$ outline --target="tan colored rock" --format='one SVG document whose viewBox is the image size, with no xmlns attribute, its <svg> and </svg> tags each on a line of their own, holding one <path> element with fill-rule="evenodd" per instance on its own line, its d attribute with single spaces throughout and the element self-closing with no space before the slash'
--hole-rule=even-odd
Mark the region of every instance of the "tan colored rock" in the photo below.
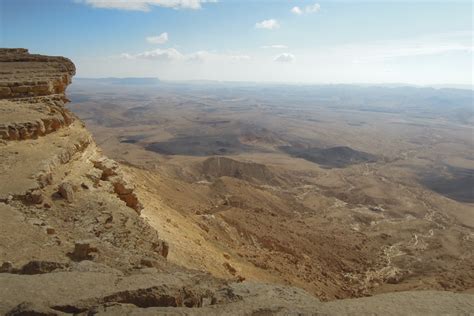
<svg viewBox="0 0 474 316">
<path fill-rule="evenodd" d="M 52 227 L 48 226 L 47 228 L 46 226 L 46 232 L 48 235 L 52 235 L 56 233 L 56 230 Z"/>
<path fill-rule="evenodd" d="M 74 191 L 73 187 L 70 183 L 66 182 L 62 183 L 61 183 L 58 188 L 58 192 L 66 201 L 70 203 L 73 202 L 74 198 Z"/>
<path fill-rule="evenodd" d="M 232 265 L 227 262 L 224 262 L 223 265 L 230 274 L 235 275 L 236 275 L 237 271 Z"/>
<path fill-rule="evenodd" d="M 43 203 L 44 199 L 43 193 L 39 190 L 34 190 L 30 192 L 29 192 L 26 197 L 26 201 L 29 203 L 35 204 L 39 204 Z"/>
<path fill-rule="evenodd" d="M 155 260 L 151 258 L 145 258 L 141 259 L 140 263 L 142 266 L 149 267 L 154 267 L 156 264 L 156 260 Z"/>
<path fill-rule="evenodd" d="M 154 248 L 156 252 L 160 254 L 162 257 L 167 258 L 169 251 L 169 245 L 166 241 L 160 240 L 156 245 L 155 243 L 155 248 Z"/>
<path fill-rule="evenodd" d="M 114 188 L 114 191 L 118 196 L 121 200 L 125 202 L 127 206 L 135 210 L 139 215 L 143 208 L 142 204 L 139 202 L 138 198 L 134 192 L 134 186 L 129 183 L 125 182 L 123 178 L 116 176 L 109 179 L 112 183 Z"/>
<path fill-rule="evenodd" d="M 102 171 L 98 169 L 94 168 L 93 167 L 86 175 L 86 177 L 90 180 L 91 180 L 94 185 L 98 185 L 101 179 L 102 173 Z"/>
<path fill-rule="evenodd" d="M 38 182 L 41 187 L 44 187 L 53 183 L 53 178 L 51 173 L 41 173 L 38 178 Z"/>
<path fill-rule="evenodd" d="M 126 183 L 124 179 L 116 176 L 116 177 L 111 178 L 110 180 L 114 185 L 115 193 L 117 193 L 119 195 L 127 195 L 132 193 L 134 189 L 134 186 L 129 183 Z"/>
<path fill-rule="evenodd" d="M 59 313 L 41 304 L 36 304 L 29 302 L 23 302 L 7 313 L 6 316 L 22 316 L 26 315 L 51 316 L 55 316 L 59 315 Z"/>
<path fill-rule="evenodd" d="M 94 163 L 94 167 L 102 171 L 102 174 L 101 179 L 106 181 L 109 177 L 117 175 L 118 164 L 114 161 L 115 160 L 105 158 L 103 159 L 92 162 Z"/>
<path fill-rule="evenodd" d="M 75 73 L 75 66 L 69 59 L 62 57 L 54 57 L 31 54 L 25 49 L 0 49 L 0 69 L 3 69 L 0 73 L 0 98 L 13 98 L 28 97 L 58 94 L 63 94 L 72 77 Z"/>
<path fill-rule="evenodd" d="M 24 265 L 18 272 L 20 274 L 24 274 L 29 275 L 38 274 L 49 273 L 53 271 L 58 269 L 62 269 L 66 268 L 66 265 L 58 262 L 44 261 L 33 260 Z"/>
<path fill-rule="evenodd" d="M 84 240 L 80 241 L 76 241 L 74 250 L 70 255 L 71 259 L 75 261 L 89 260 L 93 259 L 92 253 L 97 253 L 98 249 L 94 246 L 93 245 L 93 241 L 87 240 Z"/>
<path fill-rule="evenodd" d="M 4 261 L 0 267 L 0 273 L 12 273 L 12 272 L 14 269 L 12 262 L 8 261 L 5 262 Z"/>
</svg>

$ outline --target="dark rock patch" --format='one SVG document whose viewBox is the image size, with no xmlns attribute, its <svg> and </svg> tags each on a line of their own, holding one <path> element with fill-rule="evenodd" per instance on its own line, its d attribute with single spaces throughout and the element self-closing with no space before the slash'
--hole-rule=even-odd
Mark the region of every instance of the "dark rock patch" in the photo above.
<svg viewBox="0 0 474 316">
<path fill-rule="evenodd" d="M 474 203 L 474 169 L 469 169 L 449 166 L 446 170 L 441 171 L 433 170 L 431 172 L 423 174 L 420 181 L 423 185 L 431 190 L 436 192 L 456 201 L 468 203 Z"/>
<path fill-rule="evenodd" d="M 301 158 L 318 164 L 326 168 L 343 168 L 350 165 L 362 163 L 369 163 L 377 161 L 377 157 L 369 153 L 356 150 L 346 146 L 340 146 L 328 148 L 295 147 L 291 146 L 283 146 L 279 148 L 294 157 Z"/>
<path fill-rule="evenodd" d="M 152 143 L 144 147 L 146 150 L 153 151 L 161 154 L 170 155 L 202 156 L 208 156 L 226 154 L 234 154 L 244 152 L 249 152 L 253 151 L 253 147 L 241 143 L 236 135 L 219 135 L 217 136 L 188 136 L 175 138 L 168 141 Z"/>
</svg>

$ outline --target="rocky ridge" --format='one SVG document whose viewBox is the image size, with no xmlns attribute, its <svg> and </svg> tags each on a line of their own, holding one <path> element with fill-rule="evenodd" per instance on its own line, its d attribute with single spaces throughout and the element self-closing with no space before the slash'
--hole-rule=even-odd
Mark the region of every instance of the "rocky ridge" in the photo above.
<svg viewBox="0 0 474 316">
<path fill-rule="evenodd" d="M 215 278 L 204 272 L 189 270 L 166 261 L 167 253 L 174 251 L 140 215 L 142 205 L 127 174 L 118 163 L 104 156 L 81 121 L 63 106 L 67 101 L 65 91 L 75 72 L 74 64 L 65 58 L 29 54 L 26 49 L 0 49 L 0 216 L 0 315 L 63 315 L 68 314 L 91 315 L 148 314 L 152 315 L 169 313 L 210 315 L 233 314 L 250 315 L 287 314 L 343 314 L 372 312 L 377 314 L 442 313 L 466 314 L 474 311 L 472 295 L 441 292 L 400 293 L 368 298 L 324 303 L 300 289 L 290 287 Z M 237 166 L 227 160 L 223 171 L 234 175 L 251 166 Z"/>
</svg>

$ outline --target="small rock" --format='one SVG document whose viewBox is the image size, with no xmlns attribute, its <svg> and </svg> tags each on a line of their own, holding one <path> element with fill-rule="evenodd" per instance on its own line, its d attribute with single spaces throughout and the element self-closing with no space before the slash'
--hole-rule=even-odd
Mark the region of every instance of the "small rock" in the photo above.
<svg viewBox="0 0 474 316">
<path fill-rule="evenodd" d="M 202 229 L 207 233 L 208 233 L 210 229 L 209 228 L 208 226 L 203 223 L 199 222 L 198 221 L 198 226 Z"/>
<path fill-rule="evenodd" d="M 142 266 L 149 267 L 154 267 L 156 263 L 156 261 L 150 258 L 144 258 L 142 259 L 141 259 L 140 263 Z"/>
<path fill-rule="evenodd" d="M 0 267 L 0 273 L 10 273 L 14 270 L 12 262 L 8 261 L 5 261 Z"/>
<path fill-rule="evenodd" d="M 69 254 L 72 260 L 79 261 L 85 260 L 89 260 L 93 259 L 91 253 L 95 253 L 99 251 L 97 248 L 91 245 L 92 241 L 78 241 L 75 243 L 75 247 L 73 252 Z"/>
<path fill-rule="evenodd" d="M 376 206 L 370 206 L 369 209 L 374 212 L 384 212 L 384 209 L 382 207 Z"/>
<path fill-rule="evenodd" d="M 52 227 L 48 226 L 47 228 L 46 226 L 46 231 L 48 235 L 52 235 L 56 233 L 55 229 Z"/>
<path fill-rule="evenodd" d="M 43 221 L 39 219 L 34 219 L 30 220 L 30 222 L 32 225 L 39 226 L 43 226 L 45 225 L 44 221 Z"/>
<path fill-rule="evenodd" d="M 26 195 L 26 199 L 28 203 L 36 204 L 40 204 L 43 202 L 44 198 L 43 193 L 39 190 L 35 190 L 30 192 Z"/>
<path fill-rule="evenodd" d="M 49 174 L 42 174 L 38 179 L 38 181 L 41 187 L 45 187 L 53 183 L 53 178 L 51 173 L 47 173 Z"/>
<path fill-rule="evenodd" d="M 94 167 L 102 171 L 101 180 L 106 180 L 111 176 L 117 175 L 117 173 L 116 169 L 118 168 L 118 164 L 114 161 L 110 159 L 102 159 L 100 160 L 92 162 L 94 163 Z"/>
<path fill-rule="evenodd" d="M 81 183 L 81 187 L 84 189 L 88 190 L 89 188 L 89 186 L 85 183 Z"/>
<path fill-rule="evenodd" d="M 155 251 L 159 253 L 159 254 L 165 258 L 167 258 L 169 250 L 169 245 L 166 241 L 160 240 L 158 244 L 155 244 Z"/>
<path fill-rule="evenodd" d="M 46 203 L 43 204 L 44 208 L 49 209 L 51 208 L 51 204 L 50 204 L 46 202 Z"/>
<path fill-rule="evenodd" d="M 102 171 L 94 168 L 95 169 L 90 170 L 86 175 L 87 178 L 92 181 L 93 184 L 97 186 L 99 183 L 102 175 Z"/>
<path fill-rule="evenodd" d="M 201 304 L 202 307 L 210 306 L 215 304 L 216 303 L 216 299 L 213 297 L 202 297 Z"/>
<path fill-rule="evenodd" d="M 69 183 L 67 182 L 63 182 L 65 183 L 61 183 L 58 188 L 58 192 L 67 202 L 71 203 L 74 199 L 74 191 L 73 186 Z"/>
<path fill-rule="evenodd" d="M 227 262 L 224 262 L 223 265 L 229 272 L 230 273 L 233 275 L 235 275 L 237 271 L 236 269 Z"/>
</svg>

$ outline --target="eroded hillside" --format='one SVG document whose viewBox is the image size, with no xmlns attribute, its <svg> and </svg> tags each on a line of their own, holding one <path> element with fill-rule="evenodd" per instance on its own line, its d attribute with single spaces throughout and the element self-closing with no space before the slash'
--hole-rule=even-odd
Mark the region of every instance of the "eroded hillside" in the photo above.
<svg viewBox="0 0 474 316">
<path fill-rule="evenodd" d="M 265 190 L 257 187 L 267 183 L 283 188 L 288 185 L 288 178 L 260 164 L 213 158 L 200 163 L 180 181 L 130 166 L 124 166 L 104 156 L 81 121 L 63 105 L 68 101 L 64 92 L 75 73 L 74 64 L 66 58 L 34 55 L 23 49 L 0 49 L 0 315 L 59 315 L 70 314 L 135 315 L 171 313 L 208 315 L 213 314 L 346 314 L 352 312 L 367 313 L 447 312 L 465 313 L 474 311 L 471 295 L 443 292 L 412 292 L 337 302 L 323 303 L 303 290 L 297 288 L 244 281 L 245 278 L 284 283 L 285 279 L 272 271 L 279 267 L 278 260 L 297 260 L 294 265 L 307 259 L 301 254 L 285 257 L 272 255 L 273 251 L 287 252 L 291 245 L 286 249 L 281 248 L 281 242 L 265 236 L 244 235 L 245 230 L 257 231 L 258 221 L 242 213 L 242 220 L 230 212 L 239 210 L 254 197 L 257 204 Z M 262 221 L 274 215 L 266 213 L 268 208 L 283 212 L 289 204 L 277 194 L 270 204 L 261 204 Z M 229 222 L 238 222 L 234 228 L 196 220 L 195 215 L 213 221 L 213 213 L 207 210 L 211 205 Z M 310 290 L 344 295 L 347 291 L 336 286 L 324 287 L 325 280 L 320 280 Z M 191 198 L 202 210 L 194 215 L 185 212 L 178 203 Z M 362 247 L 356 253 L 336 243 L 342 256 L 360 257 L 362 266 L 366 259 Z M 345 264 L 330 267 L 316 266 L 321 272 L 344 269 Z M 268 253 L 257 252 L 254 262 L 249 254 L 263 244 Z M 245 248 L 241 266 L 234 263 L 239 255 L 239 247 Z M 202 236 L 208 233 L 221 241 L 212 244 Z M 241 240 L 227 230 L 234 230 L 241 224 Z M 222 258 L 217 265 L 198 257 Z M 178 192 L 187 186 L 191 189 L 179 195 L 167 194 L 167 190 Z M 271 266 L 271 270 L 260 267 L 264 259 Z M 327 239 L 327 244 L 347 236 Z M 288 214 L 287 221 L 299 221 Z M 188 250 L 191 242 L 196 244 L 193 251 Z M 242 267 L 248 267 L 249 274 L 241 272 Z M 309 230 L 303 220 L 300 228 Z M 182 219 L 179 223 L 172 223 L 178 216 Z M 173 220 L 167 220 L 167 214 L 173 214 Z M 286 283 L 299 284 L 291 279 Z M 201 239 L 203 249 L 198 248 Z"/>
<path fill-rule="evenodd" d="M 448 104 L 443 110 L 427 100 L 448 99 L 460 111 L 470 116 L 469 91 L 341 86 L 238 85 L 226 83 L 204 85 L 163 83 L 149 87 L 103 85 L 95 87 L 80 81 L 72 86 L 71 94 L 76 101 L 69 106 L 84 119 L 107 154 L 127 164 L 137 186 L 137 193 L 148 206 L 142 214 L 156 227 L 175 250 L 168 259 L 222 277 L 275 282 L 301 287 L 323 300 L 355 297 L 405 290 L 445 290 L 461 292 L 472 291 L 474 287 L 474 224 L 473 191 L 473 142 L 468 126 L 451 113 Z"/>
</svg>

